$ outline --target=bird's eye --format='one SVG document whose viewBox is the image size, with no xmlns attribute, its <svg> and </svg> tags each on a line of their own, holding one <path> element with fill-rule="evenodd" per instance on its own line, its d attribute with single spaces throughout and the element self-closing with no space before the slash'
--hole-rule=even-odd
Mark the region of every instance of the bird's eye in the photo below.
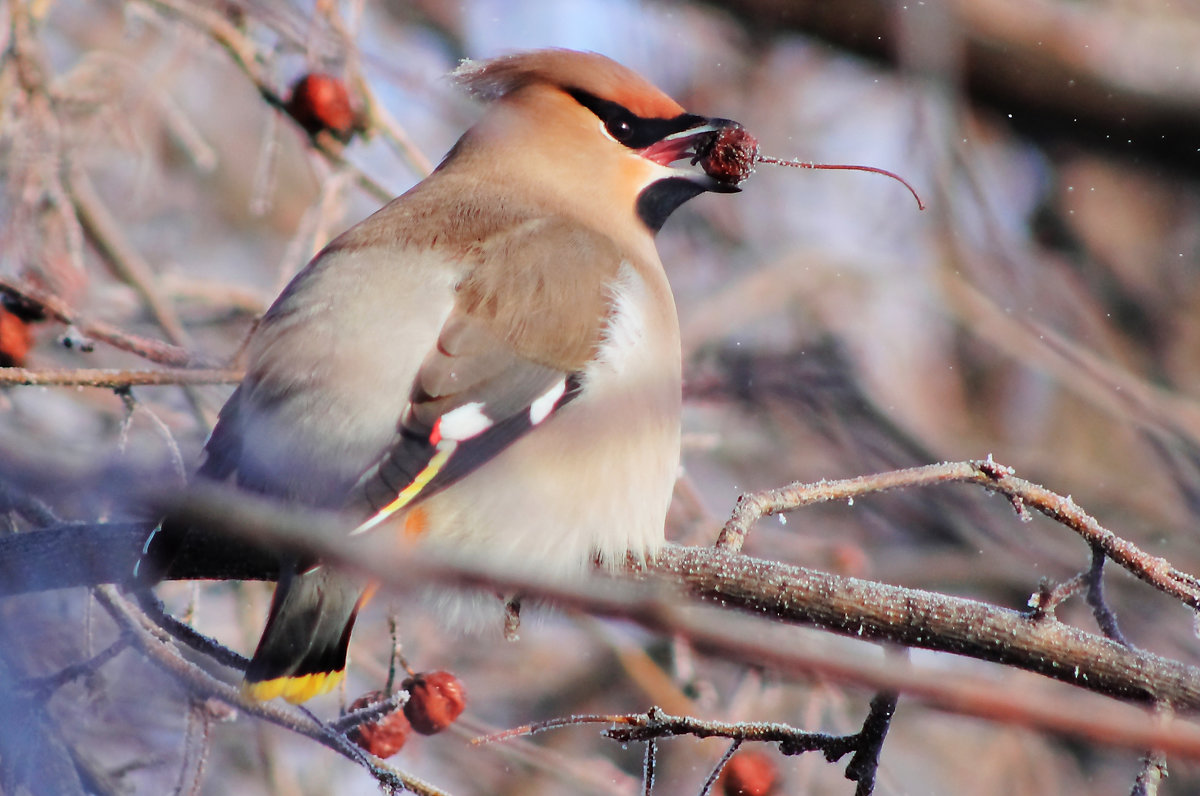
<svg viewBox="0 0 1200 796">
<path fill-rule="evenodd" d="M 632 138 L 634 132 L 632 124 L 626 119 L 613 119 L 607 123 L 606 127 L 610 135 L 619 142 L 625 143 Z"/>
</svg>

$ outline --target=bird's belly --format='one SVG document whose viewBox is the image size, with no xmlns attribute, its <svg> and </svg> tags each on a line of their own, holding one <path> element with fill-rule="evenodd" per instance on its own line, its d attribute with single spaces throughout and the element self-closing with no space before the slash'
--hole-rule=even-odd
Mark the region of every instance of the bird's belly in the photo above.
<svg viewBox="0 0 1200 796">
<path fill-rule="evenodd" d="M 639 559 L 652 556 L 664 541 L 665 521 L 679 464 L 678 412 L 647 413 L 647 395 L 604 396 L 611 404 L 601 413 L 582 399 L 563 409 L 534 434 L 528 435 L 463 480 L 423 502 L 423 541 L 460 553 L 515 567 L 532 567 L 550 577 L 577 574 L 596 561 L 614 568 L 623 564 L 628 553 Z M 678 404 L 678 391 L 665 390 L 659 399 Z"/>
</svg>

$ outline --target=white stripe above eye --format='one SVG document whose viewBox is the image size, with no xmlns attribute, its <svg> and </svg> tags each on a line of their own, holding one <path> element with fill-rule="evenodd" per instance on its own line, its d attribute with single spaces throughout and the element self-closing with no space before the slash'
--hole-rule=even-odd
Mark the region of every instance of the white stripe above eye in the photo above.
<svg viewBox="0 0 1200 796">
<path fill-rule="evenodd" d="M 484 413 L 484 402 L 471 402 L 458 407 L 442 415 L 438 423 L 438 429 L 443 440 L 458 441 L 469 439 L 481 433 L 491 427 L 494 421 Z"/>
<path fill-rule="evenodd" d="M 530 423 L 535 426 L 544 421 L 552 412 L 557 402 L 565 392 L 567 382 L 563 379 L 557 382 L 541 396 L 532 402 L 529 409 Z"/>
</svg>

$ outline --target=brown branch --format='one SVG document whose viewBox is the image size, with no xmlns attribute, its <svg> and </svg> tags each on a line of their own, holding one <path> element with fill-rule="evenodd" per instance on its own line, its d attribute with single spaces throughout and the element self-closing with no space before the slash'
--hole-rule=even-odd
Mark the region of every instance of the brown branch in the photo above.
<svg viewBox="0 0 1200 796">
<path fill-rule="evenodd" d="M 666 547 L 649 570 L 655 576 L 642 584 L 593 578 L 570 584 L 547 584 L 532 573 L 498 571 L 494 566 L 453 561 L 397 546 L 394 539 L 367 535 L 347 545 L 343 534 L 353 524 L 319 512 L 286 509 L 269 501 L 215 485 L 200 485 L 176 501 L 175 512 L 182 521 L 235 534 L 243 542 L 217 541 L 187 550 L 173 576 L 211 577 L 235 564 L 240 577 L 271 577 L 272 556 L 247 557 L 247 547 L 303 551 L 364 572 L 395 588 L 410 588 L 433 581 L 524 594 L 599 615 L 627 617 L 654 630 L 687 638 L 701 651 L 795 674 L 815 675 L 877 691 L 894 691 L 950 711 L 1065 733 L 1111 744 L 1200 756 L 1200 728 L 1176 719 L 1163 724 L 1142 711 L 1101 702 L 1080 706 L 1043 696 L 995 693 L 994 684 L 964 685 L 941 674 L 817 654 L 810 650 L 746 640 L 747 619 L 725 622 L 680 611 L 682 595 L 774 620 L 820 627 L 851 636 L 949 652 L 1026 669 L 1105 695 L 1141 703 L 1162 702 L 1186 711 L 1200 710 L 1200 669 L 1121 645 L 1039 614 L 1029 614 L 965 599 L 833 575 L 710 549 Z M 11 543 L 54 533 L 54 544 L 43 549 L 43 566 L 56 571 L 81 548 L 98 554 L 121 549 L 126 560 L 97 568 L 105 573 L 128 573 L 140 550 L 145 526 L 106 537 L 94 527 L 0 536 L 0 560 L 7 570 L 0 584 L 30 576 Z"/>
<path fill-rule="evenodd" d="M 185 348 L 131 334 L 111 324 L 86 318 L 78 314 L 62 299 L 42 289 L 23 281 L 0 275 L 0 292 L 13 296 L 38 308 L 58 322 L 75 327 L 81 334 L 156 363 L 176 367 L 208 367 L 212 361 L 194 354 Z"/>
<path fill-rule="evenodd" d="M 647 744 L 643 775 L 644 787 L 648 793 L 653 783 L 655 742 L 660 739 L 688 735 L 698 738 L 727 738 L 735 741 L 710 776 L 703 792 L 707 793 L 734 751 L 745 741 L 777 744 L 782 755 L 795 755 L 815 751 L 821 752 L 827 761 L 834 762 L 848 754 L 854 753 L 846 769 L 846 778 L 857 782 L 859 796 L 868 796 L 873 790 L 879 755 L 896 703 L 895 694 L 887 694 L 873 699 L 861 731 L 847 736 L 800 730 L 787 724 L 762 722 L 727 722 L 688 716 L 674 716 L 657 707 L 652 707 L 646 713 L 577 715 L 533 723 L 473 738 L 471 744 L 476 745 L 500 742 L 553 729 L 591 723 L 609 724 L 603 735 L 624 744 L 642 742 Z"/>
<path fill-rule="evenodd" d="M 854 750 L 857 735 L 842 736 L 803 731 L 786 724 L 763 722 L 726 722 L 671 715 L 652 707 L 646 714 L 627 714 L 612 723 L 616 724 L 603 734 L 622 743 L 649 741 L 660 738 L 690 735 L 699 738 L 717 737 L 779 744 L 782 754 L 795 755 L 810 751 L 820 751 L 832 762 Z"/>
<path fill-rule="evenodd" d="M 1098 693 L 1142 703 L 1164 702 L 1185 710 L 1200 710 L 1200 669 L 1121 645 L 1054 620 L 970 600 L 840 576 L 709 549 L 666 546 L 650 568 L 658 585 L 680 588 L 691 597 L 770 618 L 829 629 L 850 636 L 955 653 L 1033 671 Z M 400 589 L 434 581 L 538 596 L 598 613 L 626 616 L 663 632 L 674 632 L 683 619 L 663 604 L 661 592 L 627 589 L 615 603 L 614 588 L 602 579 L 573 587 L 546 583 L 532 573 L 506 573 L 492 566 L 445 559 L 397 546 L 394 539 L 369 535 L 346 545 L 341 535 L 351 523 L 307 510 L 283 509 L 272 502 L 206 484 L 177 501 L 178 519 L 228 531 L 267 547 L 309 552 L 364 572 Z M 889 678 L 858 683 L 877 690 L 905 690 Z"/>
<path fill-rule="evenodd" d="M 69 172 L 67 188 L 80 223 L 93 244 L 116 276 L 139 293 L 158 324 L 174 344 L 186 347 L 190 344 L 190 337 L 184 328 L 173 306 L 160 292 L 154 270 L 126 238 L 119 223 L 111 214 L 84 171 L 78 167 Z"/>
<path fill-rule="evenodd" d="M 146 371 L 132 371 L 108 369 L 37 370 L 19 368 L 0 368 L 0 386 L 30 385 L 35 386 L 84 386 L 106 388 L 126 388 L 134 386 L 167 386 L 238 383 L 244 375 L 241 369 L 185 369 Z"/>
<path fill-rule="evenodd" d="M 855 637 L 959 654 L 1032 671 L 1103 694 L 1146 703 L 1162 700 L 1189 710 L 1200 710 L 1200 669 L 1124 646 L 1049 618 L 1043 618 L 971 600 L 841 576 L 713 550 L 669 547 L 660 555 L 652 570 L 678 578 L 691 595 L 729 607 L 794 623 L 812 625 Z"/>
<path fill-rule="evenodd" d="M 687 639 L 697 652 L 796 677 L 810 678 L 880 691 L 893 691 L 936 709 L 1013 726 L 1020 726 L 1136 750 L 1151 748 L 1193 759 L 1200 757 L 1200 726 L 1174 718 L 1164 721 L 1146 711 L 1090 695 L 1061 693 L 1039 689 L 1034 692 L 1016 690 L 996 681 L 960 673 L 949 676 L 945 670 L 934 671 L 871 661 L 867 656 L 819 652 L 800 640 L 763 642 L 763 630 L 748 625 L 747 619 L 709 616 L 692 617 L 661 611 L 654 620 L 643 615 L 633 617 L 643 625 Z"/>
<path fill-rule="evenodd" d="M 833 751 L 836 759 L 853 750 L 853 745 L 847 745 L 856 736 L 838 736 L 803 731 L 786 724 L 762 722 L 728 722 L 672 715 L 655 706 L 644 713 L 577 715 L 528 724 L 471 739 L 473 745 L 489 744 L 559 728 L 595 723 L 615 725 L 604 731 L 605 736 L 622 743 L 641 742 L 662 738 L 689 735 L 699 738 L 723 738 L 779 744 L 785 754 L 796 754 L 807 751 Z"/>
<path fill-rule="evenodd" d="M 1075 531 L 1090 545 L 1103 551 L 1106 556 L 1142 580 L 1193 608 L 1200 609 L 1200 579 L 1176 569 L 1166 559 L 1151 555 L 1104 527 L 1071 499 L 1013 475 L 1013 469 L 989 460 L 950 462 L 849 479 L 808 484 L 794 483 L 784 487 L 742 495 L 717 541 L 719 549 L 739 551 L 750 526 L 761 517 L 790 511 L 803 506 L 838 500 L 850 501 L 864 495 L 905 487 L 918 487 L 946 483 L 973 483 L 1002 494 L 1025 506 L 1031 507 Z"/>
</svg>

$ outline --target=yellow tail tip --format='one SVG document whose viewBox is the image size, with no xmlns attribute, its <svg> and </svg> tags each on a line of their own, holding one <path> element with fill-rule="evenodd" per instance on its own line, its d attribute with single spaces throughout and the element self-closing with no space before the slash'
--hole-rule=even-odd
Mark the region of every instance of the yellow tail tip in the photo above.
<svg viewBox="0 0 1200 796">
<path fill-rule="evenodd" d="M 283 677 L 254 682 L 244 681 L 242 685 L 243 695 L 256 701 L 267 701 L 281 696 L 291 704 L 298 704 L 331 691 L 344 679 L 345 671 L 315 673 L 306 675 Z"/>
</svg>

